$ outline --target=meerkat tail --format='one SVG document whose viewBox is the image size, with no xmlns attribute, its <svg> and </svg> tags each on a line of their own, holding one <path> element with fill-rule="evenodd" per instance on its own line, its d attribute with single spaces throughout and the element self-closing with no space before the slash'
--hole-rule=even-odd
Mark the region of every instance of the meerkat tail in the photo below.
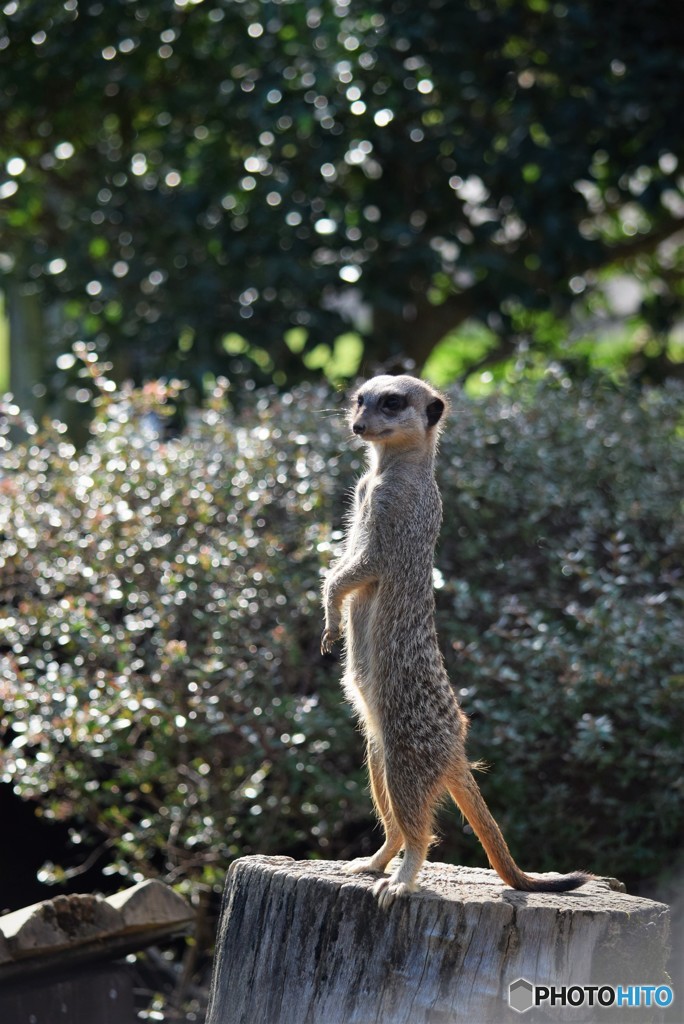
<svg viewBox="0 0 684 1024">
<path fill-rule="evenodd" d="M 525 881 L 523 885 L 517 887 L 523 891 L 536 892 L 563 892 L 573 890 L 592 880 L 595 876 L 590 873 L 579 871 L 564 875 L 560 875 L 556 878 L 552 879 L 534 879 L 527 875 L 523 874 Z"/>
<path fill-rule="evenodd" d="M 569 891 L 577 888 L 594 877 L 581 871 L 551 879 L 535 879 L 524 873 L 515 863 L 497 823 L 491 814 L 471 773 L 466 769 L 450 776 L 447 785 L 453 799 L 473 829 L 481 843 L 493 868 L 506 883 L 515 889 L 532 892 L 552 892 Z"/>
</svg>

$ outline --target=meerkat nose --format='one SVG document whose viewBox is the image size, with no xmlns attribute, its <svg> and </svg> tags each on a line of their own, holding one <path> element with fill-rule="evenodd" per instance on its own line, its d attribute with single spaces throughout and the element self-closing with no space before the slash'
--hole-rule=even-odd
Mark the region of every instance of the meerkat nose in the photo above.
<svg viewBox="0 0 684 1024">
<path fill-rule="evenodd" d="M 361 423 L 355 423 L 352 429 L 355 434 L 360 435 L 364 433 L 366 429 L 365 425 Z"/>
</svg>

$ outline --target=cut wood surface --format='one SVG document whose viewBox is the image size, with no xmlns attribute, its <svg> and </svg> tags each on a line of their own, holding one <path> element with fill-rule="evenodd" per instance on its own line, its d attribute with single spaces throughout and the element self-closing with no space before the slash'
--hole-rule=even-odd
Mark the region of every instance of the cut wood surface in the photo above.
<svg viewBox="0 0 684 1024">
<path fill-rule="evenodd" d="M 509 985 L 521 977 L 537 985 L 659 985 L 667 981 L 665 972 L 669 919 L 668 906 L 627 895 L 614 880 L 598 879 L 571 893 L 523 893 L 508 888 L 493 871 L 427 863 L 420 875 L 421 890 L 382 911 L 371 891 L 378 875 L 347 875 L 344 862 L 295 862 L 289 858 L 256 856 L 235 861 L 228 875 L 219 932 L 207 1024 L 472 1024 L 496 1024 L 570 1021 L 585 1024 L 660 1020 L 661 1010 L 574 1008 L 532 1009 L 522 1015 L 508 1007 Z"/>
<path fill-rule="evenodd" d="M 169 887 L 156 880 L 148 880 L 107 898 L 90 894 L 65 895 L 33 905 L 0 917 L 0 981 L 79 960 L 119 955 L 123 952 L 142 948 L 165 937 L 191 931 L 195 915 L 189 904 Z"/>
</svg>

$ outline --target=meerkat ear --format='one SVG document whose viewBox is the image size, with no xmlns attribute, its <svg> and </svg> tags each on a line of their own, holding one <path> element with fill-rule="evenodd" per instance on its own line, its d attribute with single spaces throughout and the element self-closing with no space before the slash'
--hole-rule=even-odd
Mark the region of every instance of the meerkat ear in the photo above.
<svg viewBox="0 0 684 1024">
<path fill-rule="evenodd" d="M 428 404 L 426 410 L 427 422 L 429 427 L 433 427 L 440 419 L 444 411 L 445 405 L 441 398 L 436 398 Z"/>
</svg>

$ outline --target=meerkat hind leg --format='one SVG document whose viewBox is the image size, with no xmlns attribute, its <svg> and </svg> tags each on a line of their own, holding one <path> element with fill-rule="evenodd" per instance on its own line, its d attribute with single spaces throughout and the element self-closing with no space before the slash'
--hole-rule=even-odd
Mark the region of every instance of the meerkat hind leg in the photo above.
<svg viewBox="0 0 684 1024">
<path fill-rule="evenodd" d="M 420 847 L 406 844 L 404 856 L 400 864 L 391 876 L 382 878 L 373 886 L 373 892 L 378 898 L 379 906 L 386 910 L 397 898 L 417 891 L 419 887 L 416 881 L 417 875 L 425 861 L 430 842 L 430 838 Z"/>
<path fill-rule="evenodd" d="M 384 872 L 390 861 L 397 855 L 403 844 L 403 836 L 393 815 L 386 787 L 384 766 L 381 753 L 373 744 L 369 742 L 368 751 L 368 765 L 372 798 L 385 830 L 385 841 L 378 851 L 371 857 L 355 859 L 347 868 L 348 873 Z"/>
<path fill-rule="evenodd" d="M 422 804 L 411 808 L 411 814 L 404 814 L 398 801 L 392 799 L 392 807 L 395 819 L 403 835 L 404 855 L 400 864 L 388 878 L 382 878 L 374 885 L 373 892 L 378 898 L 379 905 L 384 909 L 390 906 L 397 898 L 415 891 L 419 888 L 416 879 L 419 872 L 425 861 L 430 846 L 433 840 L 432 827 L 434 806 L 436 801 L 432 795 L 425 794 Z"/>
<path fill-rule="evenodd" d="M 348 864 L 345 870 L 349 874 L 356 874 L 384 872 L 392 859 L 396 856 L 400 849 L 403 841 L 399 832 L 398 837 L 388 836 L 380 849 L 373 856 L 357 858 Z"/>
</svg>

